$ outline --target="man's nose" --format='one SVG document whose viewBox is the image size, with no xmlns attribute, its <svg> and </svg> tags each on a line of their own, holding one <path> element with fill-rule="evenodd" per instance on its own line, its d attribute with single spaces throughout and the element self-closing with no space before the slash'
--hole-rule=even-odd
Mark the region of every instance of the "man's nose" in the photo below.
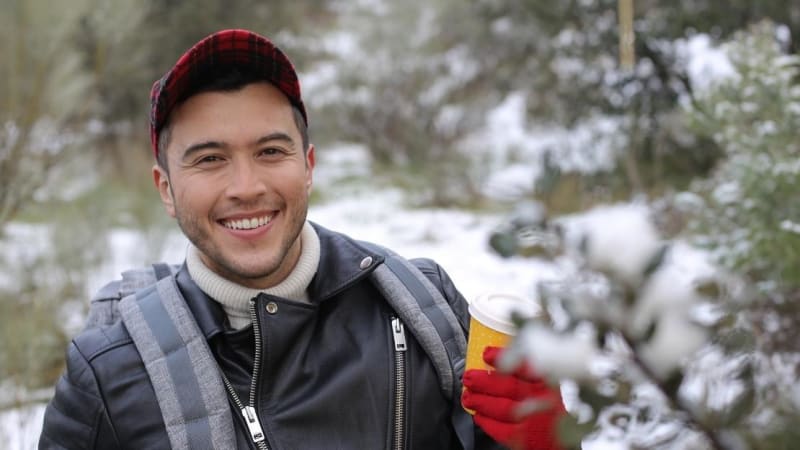
<svg viewBox="0 0 800 450">
<path fill-rule="evenodd" d="M 231 173 L 226 192 L 229 197 L 244 201 L 252 200 L 265 194 L 267 190 L 263 177 L 263 173 L 260 177 L 257 166 L 251 161 L 234 161 L 231 167 Z"/>
</svg>

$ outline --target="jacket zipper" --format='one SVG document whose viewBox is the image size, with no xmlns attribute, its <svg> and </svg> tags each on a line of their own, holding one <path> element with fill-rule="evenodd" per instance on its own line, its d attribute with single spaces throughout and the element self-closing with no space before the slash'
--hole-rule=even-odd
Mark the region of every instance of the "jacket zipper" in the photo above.
<svg viewBox="0 0 800 450">
<path fill-rule="evenodd" d="M 406 370 L 405 363 L 406 342 L 404 328 L 403 324 L 400 319 L 396 317 L 391 317 L 391 325 L 394 342 L 395 370 L 395 395 L 393 449 L 398 450 L 403 450 L 405 447 L 405 420 L 406 378 L 405 374 Z"/>
<path fill-rule="evenodd" d="M 256 303 L 255 299 L 250 299 L 250 310 L 251 320 L 253 327 L 255 341 L 254 358 L 254 362 L 249 397 L 249 404 L 246 406 L 242 403 L 229 380 L 221 369 L 220 372 L 224 383 L 228 392 L 239 409 L 244 419 L 249 431 L 252 442 L 256 444 L 259 450 L 269 450 L 264 432 L 259 420 L 255 406 L 256 394 L 256 388 L 260 369 L 262 344 L 260 333 L 260 327 L 256 312 Z"/>
</svg>

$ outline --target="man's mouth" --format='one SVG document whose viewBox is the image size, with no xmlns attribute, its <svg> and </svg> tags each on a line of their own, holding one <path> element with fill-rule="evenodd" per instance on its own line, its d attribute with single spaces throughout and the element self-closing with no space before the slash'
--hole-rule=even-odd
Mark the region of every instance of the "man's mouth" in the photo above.
<svg viewBox="0 0 800 450">
<path fill-rule="evenodd" d="M 220 223 L 227 228 L 237 230 L 246 230 L 253 229 L 269 224 L 274 215 L 266 215 L 259 217 L 248 218 L 229 220 L 221 220 Z"/>
</svg>

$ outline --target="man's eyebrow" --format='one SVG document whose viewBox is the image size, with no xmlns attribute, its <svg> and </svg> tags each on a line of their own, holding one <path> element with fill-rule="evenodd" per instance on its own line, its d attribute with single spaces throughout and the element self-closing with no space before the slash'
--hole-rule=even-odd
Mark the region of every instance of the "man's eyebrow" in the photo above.
<svg viewBox="0 0 800 450">
<path fill-rule="evenodd" d="M 264 144 L 268 142 L 277 140 L 279 141 L 283 141 L 289 144 L 294 148 L 294 141 L 291 136 L 283 132 L 274 132 L 268 134 L 261 137 L 255 141 L 254 145 L 260 145 Z"/>
<path fill-rule="evenodd" d="M 216 141 L 206 141 L 189 145 L 184 151 L 182 156 L 182 160 L 187 160 L 193 154 L 203 150 L 210 149 L 220 149 L 226 147 L 223 143 Z"/>
<path fill-rule="evenodd" d="M 226 143 L 211 140 L 192 144 L 185 149 L 182 156 L 182 160 L 188 160 L 193 154 L 206 149 L 222 149 L 227 147 Z M 263 136 L 254 141 L 253 146 L 258 146 L 273 141 L 284 141 L 294 148 L 294 141 L 291 136 L 283 132 L 273 132 Z"/>
</svg>

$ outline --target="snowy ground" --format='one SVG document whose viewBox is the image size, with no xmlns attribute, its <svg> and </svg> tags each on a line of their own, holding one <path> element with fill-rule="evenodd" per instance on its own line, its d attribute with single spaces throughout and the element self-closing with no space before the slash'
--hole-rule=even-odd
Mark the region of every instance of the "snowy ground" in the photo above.
<svg viewBox="0 0 800 450">
<path fill-rule="evenodd" d="M 44 412 L 44 404 L 26 408 L 8 411 L 0 414 L 0 449 L 14 450 L 15 449 L 35 449 L 38 441 Z"/>
</svg>

